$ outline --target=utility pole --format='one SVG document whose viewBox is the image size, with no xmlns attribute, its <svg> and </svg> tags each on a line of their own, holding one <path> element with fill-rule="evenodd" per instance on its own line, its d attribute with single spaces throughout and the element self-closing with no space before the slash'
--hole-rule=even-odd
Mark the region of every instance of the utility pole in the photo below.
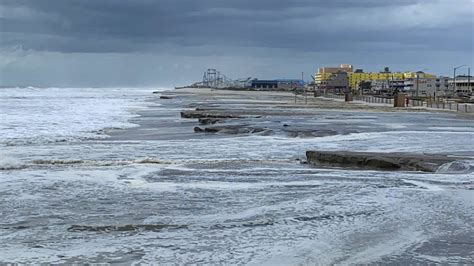
<svg viewBox="0 0 474 266">
<path fill-rule="evenodd" d="M 302 74 L 302 84 L 304 89 L 305 99 L 305 106 L 307 103 L 307 94 L 306 87 L 304 83 L 304 72 L 300 73 Z"/>
<path fill-rule="evenodd" d="M 416 96 L 418 99 L 419 95 L 419 72 L 417 72 L 416 75 Z"/>
</svg>

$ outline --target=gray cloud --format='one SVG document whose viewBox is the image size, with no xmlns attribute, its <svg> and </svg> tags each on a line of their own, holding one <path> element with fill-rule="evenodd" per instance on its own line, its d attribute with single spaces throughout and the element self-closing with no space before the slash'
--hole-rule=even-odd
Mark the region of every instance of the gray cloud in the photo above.
<svg viewBox="0 0 474 266">
<path fill-rule="evenodd" d="M 111 53 L 120 58 L 131 60 L 126 54 L 148 54 L 167 57 L 170 63 L 176 60 L 205 61 L 201 58 L 246 58 L 247 62 L 268 62 L 291 61 L 284 58 L 308 58 L 308 64 L 313 64 L 315 69 L 319 62 L 334 63 L 342 61 L 356 64 L 355 59 L 371 57 L 377 66 L 390 54 L 397 53 L 406 55 L 415 52 L 427 54 L 457 54 L 450 59 L 472 56 L 473 48 L 473 0 L 360 0 L 356 1 L 336 0 L 331 1 L 313 0 L 287 1 L 271 0 L 120 0 L 0 0 L 0 50 L 9 51 L 14 47 L 48 57 L 51 53 L 72 54 L 96 54 L 97 58 Z M 11 60 L 1 68 L 14 76 L 13 66 L 23 59 L 19 57 L 17 61 Z M 398 64 L 415 59 L 398 57 L 385 64 Z M 288 65 L 286 69 L 294 69 L 296 65 Z M 442 66 L 434 66 L 438 71 Z M 139 58 L 146 60 L 146 56 Z"/>
</svg>

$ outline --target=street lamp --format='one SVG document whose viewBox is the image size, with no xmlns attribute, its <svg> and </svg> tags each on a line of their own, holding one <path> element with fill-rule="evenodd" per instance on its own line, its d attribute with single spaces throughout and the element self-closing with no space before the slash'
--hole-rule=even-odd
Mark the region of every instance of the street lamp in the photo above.
<svg viewBox="0 0 474 266">
<path fill-rule="evenodd" d="M 454 67 L 453 85 L 453 95 L 456 91 L 456 70 L 463 67 L 468 66 L 466 65 L 460 65 L 462 66 Z"/>
</svg>

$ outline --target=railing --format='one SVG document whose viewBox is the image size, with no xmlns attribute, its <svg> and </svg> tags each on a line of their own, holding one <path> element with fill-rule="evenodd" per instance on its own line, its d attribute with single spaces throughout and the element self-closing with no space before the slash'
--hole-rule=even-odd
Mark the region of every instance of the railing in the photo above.
<svg viewBox="0 0 474 266">
<path fill-rule="evenodd" d="M 421 107 L 433 109 L 448 110 L 455 111 L 463 113 L 474 113 L 474 104 L 466 103 L 449 102 L 440 100 L 436 101 L 431 99 L 423 100 L 415 100 L 409 99 L 407 108 L 414 107 Z M 394 99 L 392 98 L 371 96 L 358 96 L 356 95 L 352 97 L 354 100 L 363 101 L 369 103 L 388 105 L 393 106 L 394 104 Z M 345 95 L 337 94 L 326 94 L 322 96 L 327 98 L 338 99 L 345 99 Z"/>
<path fill-rule="evenodd" d="M 354 96 L 353 99 L 370 103 L 383 104 L 394 106 L 394 99 L 392 98 L 383 97 L 367 96 Z"/>
<path fill-rule="evenodd" d="M 321 95 L 326 98 L 339 99 L 345 99 L 345 96 L 344 95 L 336 94 L 323 94 L 325 95 Z"/>
<path fill-rule="evenodd" d="M 466 113 L 474 113 L 474 104 L 464 103 L 448 102 L 432 101 L 428 100 L 423 102 L 424 106 L 431 108 L 447 110 L 449 110 Z"/>
</svg>

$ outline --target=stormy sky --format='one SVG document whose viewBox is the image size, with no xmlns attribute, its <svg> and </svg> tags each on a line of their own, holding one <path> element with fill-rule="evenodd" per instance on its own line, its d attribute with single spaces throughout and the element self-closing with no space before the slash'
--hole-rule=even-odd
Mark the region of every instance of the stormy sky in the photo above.
<svg viewBox="0 0 474 266">
<path fill-rule="evenodd" d="M 0 85 L 75 86 L 156 86 L 167 87 L 184 84 L 201 79 L 205 68 L 213 67 L 234 78 L 252 77 L 265 78 L 299 78 L 304 71 L 307 81 L 318 67 L 350 63 L 367 71 L 380 71 L 385 65 L 397 71 L 420 70 L 441 75 L 452 75 L 453 66 L 465 64 L 473 66 L 474 24 L 474 0 L 232 0 L 0 0 Z"/>
</svg>

